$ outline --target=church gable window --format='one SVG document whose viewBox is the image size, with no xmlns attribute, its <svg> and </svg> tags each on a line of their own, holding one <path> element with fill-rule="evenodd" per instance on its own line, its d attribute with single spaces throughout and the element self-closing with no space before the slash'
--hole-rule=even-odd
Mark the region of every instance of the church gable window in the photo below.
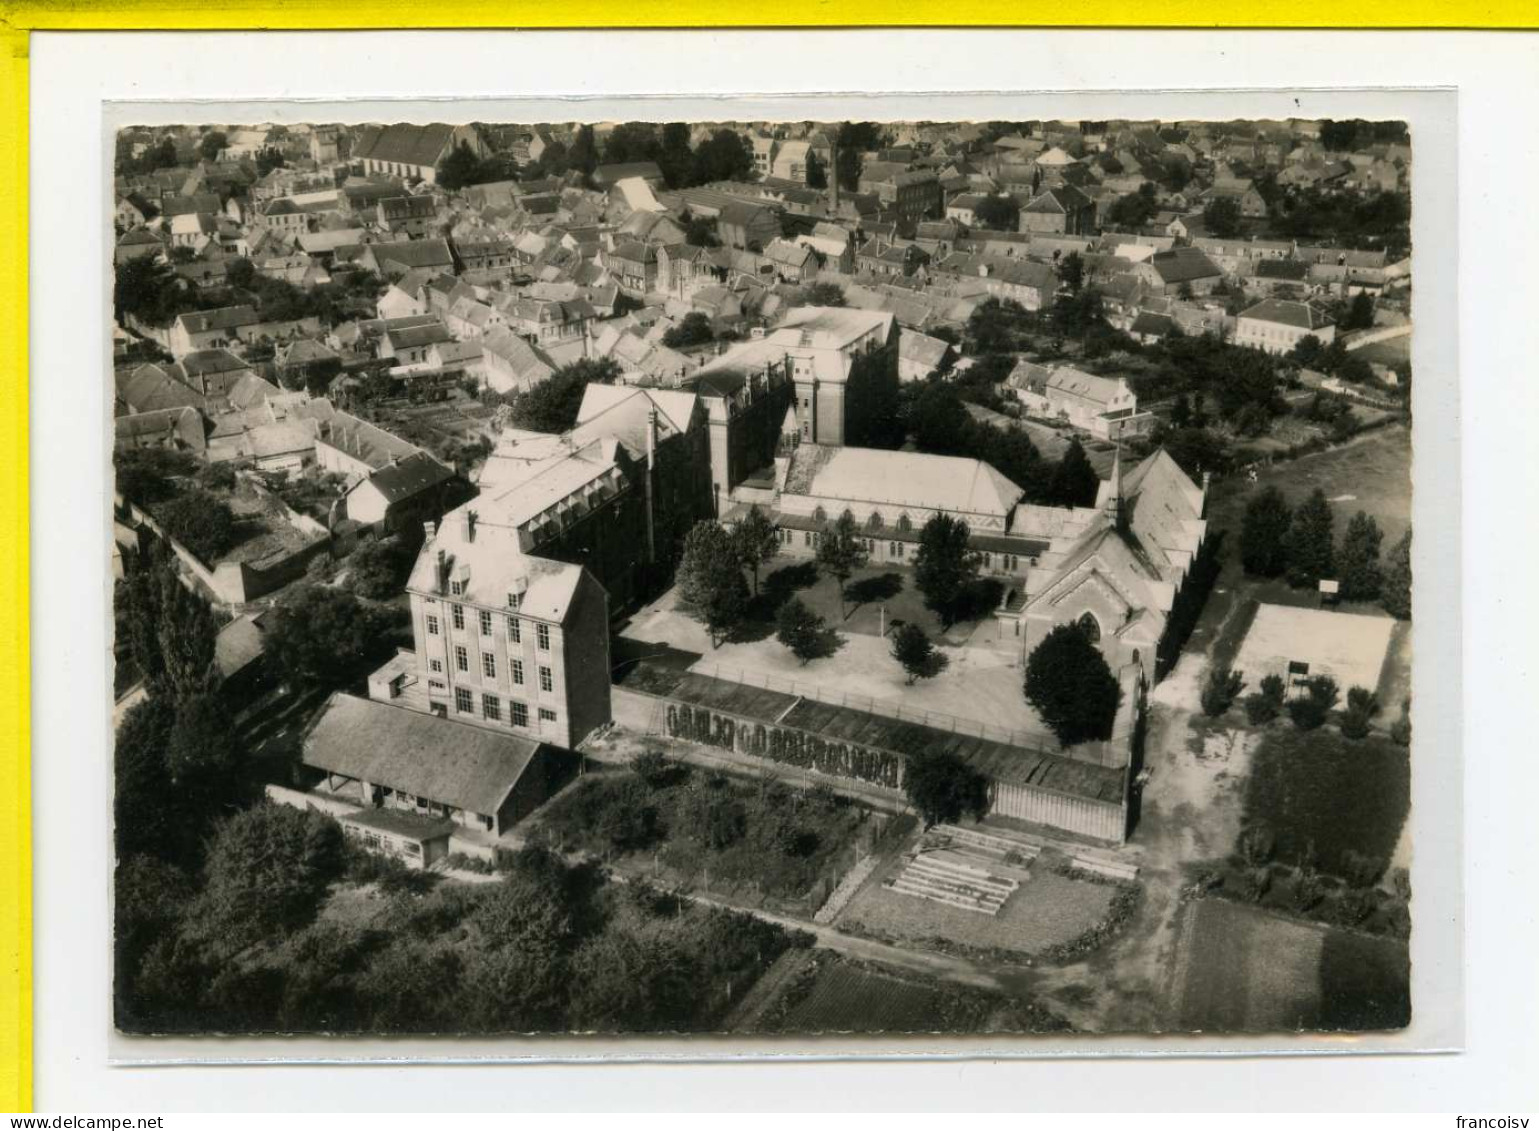
<svg viewBox="0 0 1539 1131">
<path fill-rule="evenodd" d="M 1091 612 L 1085 612 L 1077 622 L 1077 626 L 1085 635 L 1090 642 L 1097 643 L 1101 637 L 1101 628 L 1097 619 Z"/>
</svg>

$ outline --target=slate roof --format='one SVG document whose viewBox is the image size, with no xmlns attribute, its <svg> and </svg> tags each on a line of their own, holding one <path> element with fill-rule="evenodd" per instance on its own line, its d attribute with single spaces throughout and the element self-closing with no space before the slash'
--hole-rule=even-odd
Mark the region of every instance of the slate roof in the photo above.
<svg viewBox="0 0 1539 1131">
<path fill-rule="evenodd" d="M 1316 308 L 1306 302 L 1269 298 L 1241 312 L 1240 318 L 1276 323 L 1309 330 L 1319 329 L 1331 324 L 1329 318 Z"/>
<path fill-rule="evenodd" d="M 332 695 L 303 738 L 304 764 L 350 778 L 367 781 L 475 813 L 495 815 L 542 746 L 515 734 L 506 734 L 339 692 Z"/>
<path fill-rule="evenodd" d="M 439 485 L 453 478 L 455 472 L 425 452 L 418 452 L 376 471 L 366 480 L 390 503 L 400 502 Z"/>
<path fill-rule="evenodd" d="M 978 460 L 912 452 L 826 446 L 803 443 L 792 456 L 784 492 L 845 502 L 946 511 L 953 514 L 988 514 L 1006 517 L 1024 492 L 989 465 Z"/>
<path fill-rule="evenodd" d="M 364 137 L 359 150 L 352 155 L 355 160 L 367 159 L 417 166 L 436 166 L 445 155 L 451 143 L 453 127 L 443 124 L 420 125 L 400 123 L 381 128 L 371 137 Z"/>
</svg>

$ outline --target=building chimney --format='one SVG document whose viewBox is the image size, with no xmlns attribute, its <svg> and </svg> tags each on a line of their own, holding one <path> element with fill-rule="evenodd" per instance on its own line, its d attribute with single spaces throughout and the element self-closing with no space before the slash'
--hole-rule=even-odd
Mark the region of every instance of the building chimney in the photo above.
<svg viewBox="0 0 1539 1131">
<path fill-rule="evenodd" d="M 463 513 L 462 519 L 463 527 L 463 538 L 466 543 L 473 543 L 474 539 L 477 520 L 478 516 L 474 510 L 468 510 Z"/>
<path fill-rule="evenodd" d="M 431 542 L 436 536 L 437 525 L 435 521 L 429 520 L 424 522 L 423 527 L 424 525 L 425 542 Z"/>
</svg>

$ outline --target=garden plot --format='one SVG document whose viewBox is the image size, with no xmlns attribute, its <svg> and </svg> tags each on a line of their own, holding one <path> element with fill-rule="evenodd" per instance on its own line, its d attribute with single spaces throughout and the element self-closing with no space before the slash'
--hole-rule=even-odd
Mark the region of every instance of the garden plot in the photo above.
<svg viewBox="0 0 1539 1131">
<path fill-rule="evenodd" d="M 930 878 L 929 890 L 949 892 L 951 899 L 920 898 L 900 885 L 913 881 L 911 857 L 903 855 L 892 862 L 852 900 L 837 922 L 839 928 L 898 943 L 1008 952 L 1025 956 L 1078 938 L 1107 918 L 1117 887 L 1064 876 L 1036 862 L 1011 864 L 986 856 L 952 851 L 923 853 L 918 857 L 955 861 L 988 876 L 991 890 L 1004 898 L 989 897 L 992 914 L 955 895 L 959 874 L 953 866 L 944 876 Z M 978 876 L 965 886 L 982 887 Z M 972 899 L 985 903 L 975 892 Z"/>
</svg>

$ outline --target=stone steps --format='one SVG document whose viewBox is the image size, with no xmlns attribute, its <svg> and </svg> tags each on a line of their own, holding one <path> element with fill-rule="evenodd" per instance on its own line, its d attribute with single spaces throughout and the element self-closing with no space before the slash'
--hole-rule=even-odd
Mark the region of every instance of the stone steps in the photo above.
<svg viewBox="0 0 1539 1131">
<path fill-rule="evenodd" d="M 995 876 L 986 870 L 952 858 L 931 854 L 921 854 L 910 858 L 903 871 L 886 885 L 890 890 L 965 910 L 994 916 L 1019 885 L 1019 881 L 1012 878 Z"/>
<path fill-rule="evenodd" d="M 929 900 L 965 910 L 993 916 L 998 913 L 998 906 L 983 903 L 975 899 L 971 899 L 913 883 L 901 877 L 887 885 L 890 889 L 899 893 Z"/>
<path fill-rule="evenodd" d="M 994 890 L 1006 896 L 1020 885 L 1015 879 L 997 877 L 986 871 L 956 862 L 927 856 L 920 856 L 911 861 L 906 870 L 919 874 L 932 876 L 941 882 L 950 882 L 983 890 Z"/>
</svg>

